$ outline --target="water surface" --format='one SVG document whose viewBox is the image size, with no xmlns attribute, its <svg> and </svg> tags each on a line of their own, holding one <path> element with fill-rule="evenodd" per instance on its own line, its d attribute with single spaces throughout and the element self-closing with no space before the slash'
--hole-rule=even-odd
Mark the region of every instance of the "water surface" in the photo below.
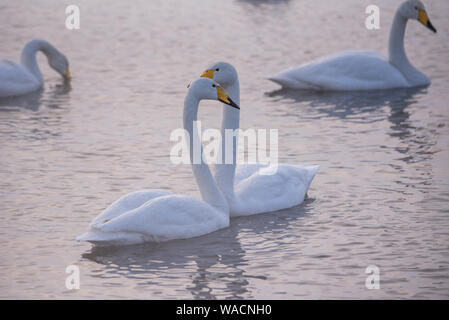
<svg viewBox="0 0 449 320">
<path fill-rule="evenodd" d="M 426 1 L 430 18 L 439 32 L 435 35 L 414 20 L 408 24 L 405 43 L 410 61 L 433 80 L 428 88 L 361 93 L 314 93 L 283 91 L 265 78 L 284 69 L 342 49 L 372 49 L 386 53 L 390 23 L 399 1 L 377 0 L 381 10 L 381 28 L 377 32 L 364 29 L 365 8 L 371 1 L 286 1 L 162 1 L 76 1 L 81 11 L 81 30 L 65 30 L 65 8 L 71 1 L 2 1 L 0 13 L 3 28 L 0 57 L 18 60 L 23 45 L 33 37 L 46 38 L 69 57 L 73 79 L 68 85 L 47 66 L 45 57 L 38 58 L 47 83 L 43 91 L 18 99 L 0 100 L 0 298 L 34 298 L 128 298 L 151 299 L 174 298 L 256 298 L 265 299 L 334 298 L 449 298 L 449 237 L 449 92 L 448 1 Z M 120 248 L 96 248 L 74 240 L 105 207 L 125 193 L 144 188 L 164 188 L 199 197 L 189 165 L 174 166 L 169 160 L 171 131 L 182 126 L 182 106 L 187 84 L 201 74 L 206 67 L 219 60 L 229 61 L 238 69 L 241 83 L 241 127 L 246 128 L 279 128 L 279 162 L 320 164 L 321 168 L 309 191 L 309 197 L 301 206 L 274 213 L 233 219 L 229 228 L 195 239 Z M 221 105 L 208 101 L 199 108 L 204 127 L 218 128 L 221 121 Z M 65 267 L 75 263 L 81 271 L 81 290 L 65 289 Z M 367 290 L 365 268 L 372 263 L 380 268 L 381 290 Z"/>
</svg>

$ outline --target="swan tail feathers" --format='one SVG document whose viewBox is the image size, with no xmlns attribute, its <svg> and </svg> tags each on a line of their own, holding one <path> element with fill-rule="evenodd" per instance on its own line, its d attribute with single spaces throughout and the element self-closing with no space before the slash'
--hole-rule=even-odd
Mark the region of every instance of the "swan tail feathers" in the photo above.
<svg viewBox="0 0 449 320">
<path fill-rule="evenodd" d="M 267 79 L 280 85 L 283 87 L 290 87 L 294 86 L 294 81 L 293 81 L 290 79 L 281 75 L 274 75 L 276 76 L 271 76 L 267 78 Z"/>
<path fill-rule="evenodd" d="M 312 89 L 319 89 L 318 87 L 311 84 L 305 81 L 304 81 L 297 79 L 293 79 L 290 77 L 284 74 L 278 74 L 280 75 L 271 76 L 267 78 L 267 79 L 276 83 L 280 85 L 285 88 L 298 89 L 305 89 L 303 90 Z"/>
<path fill-rule="evenodd" d="M 305 182 L 307 185 L 306 191 L 309 188 L 315 176 L 318 171 L 320 166 L 318 165 L 305 165 L 301 166 L 301 168 L 306 170 L 305 175 Z"/>
<path fill-rule="evenodd" d="M 308 167 L 307 182 L 307 189 L 309 189 L 310 185 L 311 184 L 313 179 L 320 168 L 320 166 L 316 165 L 311 165 Z"/>
</svg>

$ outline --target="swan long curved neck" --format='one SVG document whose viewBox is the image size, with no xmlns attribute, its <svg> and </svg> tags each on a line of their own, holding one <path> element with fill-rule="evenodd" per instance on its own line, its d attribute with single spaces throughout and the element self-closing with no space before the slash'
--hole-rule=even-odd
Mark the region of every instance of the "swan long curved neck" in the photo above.
<svg viewBox="0 0 449 320">
<path fill-rule="evenodd" d="M 201 194 L 203 199 L 212 206 L 224 212 L 229 212 L 229 207 L 227 201 L 218 187 L 207 164 L 203 161 L 202 146 L 198 131 L 196 124 L 197 119 L 198 107 L 200 99 L 190 92 L 189 92 L 185 100 L 184 107 L 184 114 L 183 119 L 184 129 L 188 132 L 189 136 L 187 138 L 192 166 L 192 170 Z M 194 154 L 195 152 L 200 155 L 199 159 L 195 159 Z M 196 161 L 200 163 L 195 163 Z"/>
<path fill-rule="evenodd" d="M 407 18 L 402 17 L 398 10 L 395 15 L 391 29 L 390 33 L 389 44 L 389 61 L 399 69 L 403 66 L 404 62 L 410 64 L 406 55 L 404 45 L 404 41 L 405 31 L 407 22 Z"/>
<path fill-rule="evenodd" d="M 391 29 L 390 33 L 389 44 L 389 62 L 399 70 L 408 81 L 412 84 L 416 82 L 422 75 L 417 69 L 412 66 L 407 57 L 405 50 L 404 43 L 404 39 L 407 21 L 407 18 L 403 17 L 398 10 L 395 15 Z"/>
<path fill-rule="evenodd" d="M 46 55 L 48 59 L 50 59 L 55 56 L 59 53 L 51 44 L 43 40 L 34 39 L 26 44 L 22 51 L 21 56 L 21 61 L 22 65 L 28 69 L 36 78 L 43 85 L 43 78 L 37 63 L 36 54 L 38 51 L 42 51 Z"/>
<path fill-rule="evenodd" d="M 235 196 L 234 189 L 234 180 L 237 158 L 237 150 L 238 136 L 239 122 L 240 111 L 223 104 L 223 114 L 221 132 L 221 149 L 218 155 L 218 159 L 221 160 L 221 164 L 218 164 L 215 168 L 215 174 L 217 183 L 229 201 L 233 200 Z M 227 86 L 223 86 L 225 90 L 236 104 L 240 106 L 240 88 L 238 78 L 233 83 Z M 226 136 L 230 134 L 225 132 L 231 128 L 234 133 L 232 139 L 232 150 L 226 150 Z M 229 152 L 232 151 L 232 164 L 226 164 L 226 152 Z"/>
</svg>

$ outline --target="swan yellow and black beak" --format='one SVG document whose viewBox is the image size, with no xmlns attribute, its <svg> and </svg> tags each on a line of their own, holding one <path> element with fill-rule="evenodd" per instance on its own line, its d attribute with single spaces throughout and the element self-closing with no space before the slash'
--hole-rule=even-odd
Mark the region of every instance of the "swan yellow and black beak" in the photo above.
<svg viewBox="0 0 449 320">
<path fill-rule="evenodd" d="M 421 9 L 418 9 L 418 21 L 420 22 L 436 34 L 437 30 L 434 27 L 430 21 L 430 20 L 426 11 Z"/>
<path fill-rule="evenodd" d="M 217 87 L 217 92 L 218 100 L 222 102 L 235 108 L 240 110 L 240 107 L 233 101 L 232 100 L 223 89 L 222 87 L 218 86 Z M 211 69 L 204 71 L 201 76 L 206 78 L 213 79 L 215 71 L 217 71 L 214 69 Z"/>
<path fill-rule="evenodd" d="M 69 67 L 67 67 L 66 70 L 64 77 L 66 79 L 71 79 L 71 76 Z"/>
<path fill-rule="evenodd" d="M 210 78 L 208 79 L 213 79 L 214 75 L 215 69 L 210 69 L 205 71 L 204 71 L 201 76 L 201 77 Z"/>
<path fill-rule="evenodd" d="M 221 86 L 216 86 L 217 92 L 218 100 L 230 106 L 240 110 L 240 107 L 234 102 L 232 100 L 226 93 Z"/>
</svg>

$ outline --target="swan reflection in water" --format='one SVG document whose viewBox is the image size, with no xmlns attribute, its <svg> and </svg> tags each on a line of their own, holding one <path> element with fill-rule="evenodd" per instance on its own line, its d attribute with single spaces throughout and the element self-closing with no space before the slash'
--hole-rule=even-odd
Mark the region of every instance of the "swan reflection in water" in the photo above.
<svg viewBox="0 0 449 320">
<path fill-rule="evenodd" d="M 330 91 L 318 91 L 302 90 L 282 89 L 265 93 L 265 95 L 273 99 L 273 101 L 282 101 L 289 100 L 295 104 L 306 104 L 319 114 L 319 118 L 326 117 L 333 117 L 346 120 L 373 122 L 385 119 L 384 114 L 379 117 L 380 109 L 388 105 L 394 113 L 400 110 L 404 111 L 409 105 L 416 102 L 416 96 L 426 94 L 428 88 L 409 88 L 386 90 L 358 91 L 348 91 L 344 92 Z M 406 118 L 397 119 L 401 122 L 407 121 L 409 117 L 409 113 L 405 112 Z"/>
<path fill-rule="evenodd" d="M 45 140 L 60 136 L 64 129 L 64 123 L 66 119 L 67 112 L 70 112 L 70 95 L 71 87 L 69 81 L 65 81 L 52 86 L 47 86 L 45 90 L 40 90 L 25 95 L 14 97 L 0 98 L 0 122 L 7 127 L 3 133 L 8 134 L 11 143 L 18 143 L 17 141 L 21 139 L 28 141 Z"/>
<path fill-rule="evenodd" d="M 427 160 L 432 153 L 430 149 L 436 144 L 435 140 L 425 127 L 420 126 L 410 119 L 411 113 L 408 109 L 410 105 L 416 103 L 418 96 L 427 94 L 427 87 L 387 90 L 383 90 L 344 92 L 296 90 L 282 89 L 266 93 L 275 102 L 289 100 L 292 107 L 304 108 L 304 104 L 310 107 L 313 114 L 297 113 L 290 109 L 285 116 L 311 117 L 316 119 L 325 118 L 336 118 L 347 122 L 360 123 L 372 123 L 386 120 L 391 123 L 390 129 L 387 134 L 398 139 L 408 147 L 394 147 L 397 152 L 404 154 L 404 162 L 414 162 Z M 388 114 L 385 113 L 384 107 L 390 108 Z"/>
<path fill-rule="evenodd" d="M 65 104 L 69 97 L 69 92 L 72 90 L 70 80 L 62 79 L 60 83 L 49 87 L 45 89 L 40 89 L 36 91 L 23 95 L 11 97 L 0 97 L 0 112 L 16 111 L 19 109 L 27 109 L 33 111 L 37 111 L 43 104 L 49 108 L 56 109 L 60 108 L 60 106 Z"/>
<path fill-rule="evenodd" d="M 344 121 L 360 123 L 372 123 L 387 120 L 391 123 L 391 130 L 387 132 L 391 137 L 395 137 L 410 145 L 410 151 L 415 150 L 418 146 L 413 147 L 417 142 L 421 148 L 426 146 L 430 148 L 436 143 L 432 140 L 429 135 L 422 136 L 418 141 L 415 139 L 420 131 L 423 135 L 424 128 L 416 125 L 410 120 L 410 111 L 406 109 L 411 105 L 417 102 L 417 96 L 427 94 L 427 87 L 421 87 L 419 88 L 409 88 L 389 90 L 358 91 L 338 92 L 326 91 L 320 92 L 304 90 L 296 90 L 282 89 L 266 93 L 267 96 L 272 98 L 274 102 L 281 101 L 290 100 L 295 107 L 302 107 L 305 103 L 313 109 L 313 115 L 304 115 L 304 113 L 297 113 L 298 117 L 310 116 L 314 118 L 337 118 Z M 384 107 L 388 107 L 390 111 L 385 119 L 385 115 Z M 403 149 L 397 149 L 398 152 L 405 153 Z M 288 116 L 292 116 L 290 110 Z M 409 157 L 416 156 L 416 154 Z"/>
<path fill-rule="evenodd" d="M 274 104 L 281 101 L 288 106 L 282 108 L 283 116 L 300 118 L 300 121 L 308 121 L 312 119 L 333 119 L 340 120 L 346 128 L 342 130 L 354 130 L 353 124 L 370 124 L 387 121 L 390 125 L 384 133 L 400 142 L 378 147 L 387 149 L 381 152 L 388 152 L 387 158 L 393 156 L 388 165 L 398 172 L 408 171 L 408 175 L 400 178 L 396 182 L 406 188 L 414 186 L 425 193 L 424 186 L 430 182 L 433 177 L 431 167 L 423 165 L 428 161 L 439 151 L 435 149 L 438 140 L 436 136 L 437 130 L 418 118 L 411 118 L 414 112 L 411 106 L 417 103 L 421 95 L 426 95 L 428 90 L 426 87 L 389 90 L 342 92 L 316 92 L 304 90 L 295 90 L 283 89 L 266 93 L 272 100 Z M 393 150 L 394 154 L 387 151 Z"/>
<path fill-rule="evenodd" d="M 262 281 L 268 280 L 270 268 L 260 268 L 265 263 L 271 263 L 270 254 L 278 255 L 280 250 L 288 250 L 294 236 L 300 241 L 300 234 L 292 235 L 289 226 L 307 217 L 307 213 L 314 200 L 309 198 L 300 206 L 276 212 L 232 219 L 230 227 L 200 237 L 183 240 L 176 240 L 164 243 L 114 247 L 93 247 L 88 251 L 82 254 L 82 259 L 96 263 L 103 266 L 97 275 L 94 267 L 89 267 L 92 276 L 106 278 L 118 278 L 125 277 L 139 280 L 137 287 L 144 287 L 147 292 L 153 287 L 158 288 L 164 287 L 166 291 L 171 287 L 178 292 L 188 290 L 194 299 L 233 299 L 254 298 L 250 285 L 251 280 Z M 251 271 L 254 266 L 258 267 L 256 272 Z"/>
</svg>

